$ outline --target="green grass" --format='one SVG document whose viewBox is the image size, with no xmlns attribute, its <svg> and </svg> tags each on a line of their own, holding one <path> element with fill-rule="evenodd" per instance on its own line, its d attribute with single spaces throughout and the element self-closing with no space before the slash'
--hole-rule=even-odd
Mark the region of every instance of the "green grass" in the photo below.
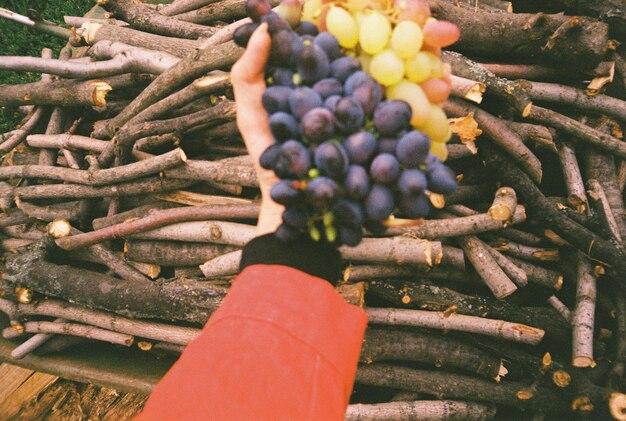
<svg viewBox="0 0 626 421">
<path fill-rule="evenodd" d="M 0 56 L 40 56 L 42 48 L 47 47 L 52 49 L 56 57 L 66 41 L 48 34 L 37 32 L 17 23 L 0 18 Z M 29 8 L 33 8 L 41 15 L 43 19 L 64 25 L 63 20 L 64 15 L 82 16 L 94 6 L 95 0 L 39 0 L 35 2 L 30 0 L 0 0 L 0 6 L 25 16 Z M 39 74 L 33 73 L 0 71 L 0 84 L 15 84 L 32 82 L 39 80 Z M 0 133 L 13 129 L 20 119 L 13 110 L 0 108 Z"/>
</svg>

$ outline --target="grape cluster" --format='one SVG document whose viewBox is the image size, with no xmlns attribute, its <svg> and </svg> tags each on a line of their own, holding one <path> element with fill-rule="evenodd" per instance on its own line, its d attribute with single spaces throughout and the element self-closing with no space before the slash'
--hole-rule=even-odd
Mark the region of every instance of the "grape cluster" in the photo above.
<svg viewBox="0 0 626 421">
<path fill-rule="evenodd" d="M 233 36 L 240 46 L 246 45 L 251 34 L 261 22 L 267 22 L 272 41 L 267 75 L 268 87 L 262 97 L 262 103 L 269 116 L 270 129 L 276 142 L 265 150 L 260 159 L 261 167 L 273 170 L 281 180 L 273 186 L 270 193 L 273 200 L 285 206 L 283 222 L 275 234 L 282 240 L 291 241 L 308 234 L 313 240 L 322 240 L 339 245 L 356 245 L 362 240 L 363 226 L 373 232 L 385 231 L 384 221 L 397 209 L 399 214 L 412 218 L 427 217 L 430 206 L 427 194 L 431 192 L 446 194 L 457 189 L 455 174 L 431 151 L 431 139 L 424 132 L 413 129 L 414 111 L 409 101 L 383 98 L 383 86 L 363 70 L 359 59 L 344 54 L 340 41 L 329 32 L 318 32 L 317 26 L 307 21 L 289 23 L 274 12 L 265 0 L 248 0 L 247 7 L 253 23 L 238 29 Z"/>
</svg>

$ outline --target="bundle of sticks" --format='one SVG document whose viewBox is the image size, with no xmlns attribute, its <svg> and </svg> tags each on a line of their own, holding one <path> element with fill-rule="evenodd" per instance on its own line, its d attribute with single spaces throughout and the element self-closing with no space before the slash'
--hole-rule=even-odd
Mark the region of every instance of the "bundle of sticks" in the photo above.
<svg viewBox="0 0 626 421">
<path fill-rule="evenodd" d="M 625 6 L 618 0 L 525 2 L 497 0 L 428 0 L 434 15 L 459 25 L 462 37 L 443 57 L 453 70 L 452 95 L 445 105 L 454 135 L 448 146 L 449 164 L 458 172 L 459 191 L 449 196 L 429 195 L 434 209 L 429 220 L 390 219 L 386 234 L 366 237 L 359 246 L 339 249 L 347 265 L 338 288 L 346 300 L 367 309 L 369 322 L 348 419 L 488 419 L 527 412 L 537 417 L 572 414 L 625 419 L 624 371 L 626 360 L 626 228 L 623 191 L 626 183 L 626 150 L 621 126 L 626 122 L 624 40 Z M 235 110 L 228 70 L 243 52 L 232 40 L 233 31 L 246 22 L 243 0 L 175 0 L 169 4 L 150 4 L 132 0 L 102 0 L 84 17 L 65 17 L 70 29 L 0 9 L 0 15 L 69 40 L 56 60 L 48 49 L 39 57 L 1 57 L 0 70 L 41 72 L 41 82 L 0 87 L 0 106 L 17 108 L 24 116 L 18 128 L 0 136 L 3 159 L 0 168 L 0 248 L 3 254 L 0 302 L 2 337 L 0 359 L 44 365 L 45 356 L 96 341 L 158 353 L 180 353 L 222 301 L 238 268 L 242 246 L 254 236 L 259 204 L 256 176 L 235 124 Z M 145 382 L 133 389 L 148 394 L 153 384 Z M 62 375 L 75 369 L 61 364 L 54 367 Z"/>
</svg>

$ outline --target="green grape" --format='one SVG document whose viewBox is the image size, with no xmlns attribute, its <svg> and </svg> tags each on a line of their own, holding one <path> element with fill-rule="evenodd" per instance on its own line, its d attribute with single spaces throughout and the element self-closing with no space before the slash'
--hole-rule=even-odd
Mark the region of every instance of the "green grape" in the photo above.
<svg viewBox="0 0 626 421">
<path fill-rule="evenodd" d="M 384 49 L 388 42 L 391 32 L 391 25 L 387 18 L 381 13 L 375 11 L 364 16 L 360 24 L 360 43 L 361 49 L 367 53 L 374 55 L 380 53 Z"/>
<path fill-rule="evenodd" d="M 330 8 L 330 9 L 326 17 L 326 26 L 329 32 L 336 37 L 340 45 L 345 48 L 353 48 L 357 45 L 359 38 L 358 26 L 354 18 L 345 9 L 334 6 Z"/>
<path fill-rule="evenodd" d="M 347 9 L 352 13 L 354 14 L 356 12 L 364 10 L 367 6 L 369 0 L 347 0 L 344 4 Z"/>
<path fill-rule="evenodd" d="M 335 241 L 337 237 L 337 233 L 336 229 L 332 226 L 328 226 L 326 227 L 325 228 L 325 234 L 327 241 L 332 243 L 333 242 Z"/>
<path fill-rule="evenodd" d="M 376 81 L 385 86 L 393 85 L 401 81 L 404 75 L 404 63 L 392 50 L 386 50 L 374 56 L 370 62 L 369 71 L 371 75 Z"/>
<path fill-rule="evenodd" d="M 421 49 L 423 41 L 423 37 L 421 29 L 417 23 L 410 21 L 403 21 L 398 23 L 394 29 L 391 38 L 391 47 L 398 56 L 403 59 L 408 59 L 416 55 Z"/>
<path fill-rule="evenodd" d="M 319 16 L 322 4 L 322 0 L 308 0 L 304 2 L 302 10 L 302 15 L 301 19 L 304 21 L 310 21 L 316 23 Z"/>
<path fill-rule="evenodd" d="M 424 52 L 427 56 L 430 62 L 431 70 L 430 77 L 435 78 L 440 78 L 444 76 L 443 63 L 440 58 L 436 55 L 430 52 Z"/>
<path fill-rule="evenodd" d="M 430 114 L 428 120 L 419 128 L 430 137 L 432 143 L 446 143 L 450 137 L 450 130 L 448 121 L 444 111 L 438 106 L 430 103 Z"/>
<path fill-rule="evenodd" d="M 405 74 L 407 79 L 412 82 L 420 83 L 428 79 L 431 73 L 431 60 L 427 52 L 419 52 L 413 57 L 406 60 L 405 65 Z"/>
<path fill-rule="evenodd" d="M 412 113 L 411 124 L 414 127 L 419 128 L 427 122 L 430 114 L 430 104 L 422 89 L 416 84 L 405 79 L 403 79 L 398 83 L 387 88 L 386 95 L 388 99 L 392 99 L 403 100 L 408 103 L 411 108 Z"/>
<path fill-rule="evenodd" d="M 446 144 L 447 143 L 431 143 L 431 145 L 430 152 L 436 156 L 442 160 L 440 161 L 446 161 L 446 160 L 448 156 L 448 150 Z"/>
<path fill-rule="evenodd" d="M 372 56 L 366 53 L 362 52 L 357 58 L 359 61 L 361 65 L 363 71 L 369 74 L 370 72 L 370 65 L 372 58 Z"/>
</svg>

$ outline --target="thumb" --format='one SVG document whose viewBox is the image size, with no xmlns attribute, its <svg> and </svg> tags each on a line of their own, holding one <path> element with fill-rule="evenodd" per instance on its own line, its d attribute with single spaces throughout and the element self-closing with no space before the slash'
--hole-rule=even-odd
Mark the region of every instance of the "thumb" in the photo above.
<svg viewBox="0 0 626 421">
<path fill-rule="evenodd" d="M 240 81 L 252 83 L 257 81 L 259 77 L 263 77 L 264 68 L 268 58 L 271 45 L 271 39 L 268 32 L 268 27 L 267 23 L 262 23 L 254 32 L 250 38 L 246 48 L 243 54 L 235 65 L 233 70 Z"/>
</svg>

